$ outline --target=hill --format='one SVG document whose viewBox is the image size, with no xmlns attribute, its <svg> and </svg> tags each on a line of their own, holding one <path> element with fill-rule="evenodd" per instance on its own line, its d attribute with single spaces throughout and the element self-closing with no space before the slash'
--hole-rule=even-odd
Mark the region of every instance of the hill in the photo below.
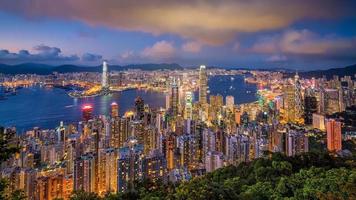
<svg viewBox="0 0 356 200">
<path fill-rule="evenodd" d="M 339 76 L 340 77 L 347 76 L 351 76 L 353 77 L 356 73 L 356 64 L 341 68 L 333 68 L 325 70 L 316 70 L 303 72 L 299 72 L 299 75 L 304 78 L 310 78 L 314 77 L 316 78 L 320 78 L 324 76 L 328 79 L 330 79 L 335 75 Z M 295 72 L 293 73 L 289 73 L 286 75 L 290 77 L 294 76 Z"/>
<path fill-rule="evenodd" d="M 203 200 L 208 199 L 237 199 L 248 200 L 257 199 L 261 200 L 276 199 L 356 199 L 356 170 L 354 157 L 344 158 L 340 158 L 331 156 L 327 153 L 319 153 L 307 153 L 292 157 L 288 157 L 278 153 L 271 154 L 270 157 L 262 158 L 257 159 L 251 162 L 246 162 L 242 163 L 237 166 L 227 166 L 214 171 L 203 176 L 194 178 L 189 181 L 182 182 L 179 184 L 146 181 L 136 182 L 134 188 L 123 193 L 113 194 L 108 195 L 102 198 L 93 193 L 87 193 L 80 191 L 74 192 L 72 199 L 102 200 L 141 199 Z"/>
<path fill-rule="evenodd" d="M 24 63 L 22 64 L 14 65 L 0 64 L 0 73 L 5 74 L 34 74 L 45 75 L 50 74 L 54 72 L 66 73 L 77 72 L 101 72 L 102 68 L 101 66 L 89 66 L 67 65 L 53 66 L 44 64 L 28 63 Z M 134 64 L 122 66 L 118 65 L 109 65 L 109 71 L 118 71 L 130 69 L 151 70 L 180 70 L 184 68 L 175 63 L 162 63 L 160 64 Z"/>
</svg>

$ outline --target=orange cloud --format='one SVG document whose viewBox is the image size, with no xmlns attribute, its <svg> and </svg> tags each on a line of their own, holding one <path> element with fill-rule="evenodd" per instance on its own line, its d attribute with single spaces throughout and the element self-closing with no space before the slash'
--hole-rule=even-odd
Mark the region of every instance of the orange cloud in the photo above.
<svg viewBox="0 0 356 200">
<path fill-rule="evenodd" d="M 147 1 L 123 0 L 65 0 L 57 1 L 37 0 L 20 0 L 16 1 L 0 1 L 0 9 L 7 11 L 13 12 L 30 17 L 37 17 L 46 16 L 58 18 L 67 18 L 81 21 L 94 26 L 106 26 L 125 30 L 140 31 L 156 34 L 170 33 L 205 44 L 216 45 L 222 44 L 232 39 L 237 33 L 244 32 L 255 32 L 283 28 L 299 20 L 307 18 L 334 18 L 343 15 L 354 15 L 352 9 L 353 5 L 351 1 L 316 0 L 310 1 L 311 0 L 288 1 L 282 0 L 260 1 L 256 0 L 246 1 L 233 0 L 217 1 L 182 0 L 178 1 L 154 0 Z"/>
<path fill-rule="evenodd" d="M 171 42 L 168 42 L 163 40 L 156 43 L 151 47 L 147 47 L 142 51 L 142 55 L 145 59 L 146 58 L 154 60 L 166 60 L 171 58 L 174 57 L 176 51 Z"/>
<path fill-rule="evenodd" d="M 201 44 L 198 42 L 188 42 L 182 45 L 182 50 L 186 52 L 192 53 L 196 53 L 200 52 L 201 48 L 202 48 L 202 44 Z"/>
<path fill-rule="evenodd" d="M 321 36 L 308 30 L 304 29 L 305 30 L 290 30 L 285 32 L 281 35 L 277 35 L 272 37 L 262 39 L 258 41 L 250 48 L 250 52 L 269 54 L 281 53 L 288 54 L 320 55 L 331 55 L 354 52 L 352 51 L 355 50 L 356 42 L 356 38 L 341 38 L 330 36 Z"/>
</svg>

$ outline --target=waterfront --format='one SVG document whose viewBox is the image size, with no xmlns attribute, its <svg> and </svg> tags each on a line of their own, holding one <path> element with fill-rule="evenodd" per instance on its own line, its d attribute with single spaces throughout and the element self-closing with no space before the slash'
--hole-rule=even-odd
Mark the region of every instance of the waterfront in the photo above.
<svg viewBox="0 0 356 200">
<path fill-rule="evenodd" d="M 137 96 L 141 96 L 144 100 L 152 108 L 165 107 L 165 94 L 157 92 L 138 90 L 129 90 L 121 92 L 115 92 L 109 95 L 78 99 L 74 99 L 68 96 L 67 91 L 62 89 L 54 88 L 49 89 L 36 86 L 35 87 L 25 88 L 17 90 L 17 95 L 8 97 L 6 100 L 0 101 L 0 124 L 4 126 L 15 126 L 19 133 L 37 126 L 43 128 L 54 128 L 62 121 L 68 123 L 80 121 L 82 117 L 81 108 L 84 104 L 92 104 L 94 108 L 94 115 L 104 114 L 105 115 L 109 114 L 110 108 L 110 104 L 115 101 L 119 104 L 120 113 L 122 114 L 126 111 L 134 106 L 134 100 Z M 220 94 L 224 96 L 231 95 L 235 97 L 235 104 L 251 102 L 256 100 L 255 94 L 256 90 L 256 85 L 249 84 L 245 84 L 243 76 L 219 76 L 209 77 L 209 86 L 210 94 Z M 196 92 L 195 101 L 198 97 Z"/>
</svg>

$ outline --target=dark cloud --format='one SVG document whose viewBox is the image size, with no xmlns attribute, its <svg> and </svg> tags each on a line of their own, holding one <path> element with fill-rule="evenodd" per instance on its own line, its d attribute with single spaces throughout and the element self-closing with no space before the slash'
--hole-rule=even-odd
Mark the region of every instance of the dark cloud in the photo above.
<svg viewBox="0 0 356 200">
<path fill-rule="evenodd" d="M 34 52 L 36 53 L 31 53 L 27 50 L 21 50 L 17 53 L 14 53 L 7 50 L 0 50 L 0 62 L 34 62 L 53 61 L 78 61 L 79 57 L 76 55 L 72 55 L 66 56 L 61 54 L 61 49 L 56 47 L 51 47 L 44 45 L 38 45 L 33 48 Z"/>
<path fill-rule="evenodd" d="M 84 53 L 86 54 L 83 54 L 81 59 L 83 60 L 81 61 L 93 62 L 100 61 L 102 60 L 102 56 L 100 55 L 88 53 Z"/>
<path fill-rule="evenodd" d="M 298 0 L 293 1 L 279 0 L 252 0 L 248 1 L 242 0 L 207 1 L 195 0 L 174 0 L 170 1 L 162 0 L 139 1 L 127 0 L 107 0 L 103 1 L 97 0 L 65 0 L 48 2 L 48 0 L 4 0 L 0 2 L 0 10 L 2 10 L 31 18 L 51 17 L 57 18 L 78 20 L 93 26 L 104 26 L 126 30 L 148 32 L 156 35 L 159 34 L 171 33 L 203 43 L 217 45 L 231 40 L 239 33 L 251 33 L 269 30 L 274 30 L 284 28 L 298 21 L 308 19 L 332 19 L 344 16 L 355 16 L 356 1 L 324 0 Z"/>
</svg>

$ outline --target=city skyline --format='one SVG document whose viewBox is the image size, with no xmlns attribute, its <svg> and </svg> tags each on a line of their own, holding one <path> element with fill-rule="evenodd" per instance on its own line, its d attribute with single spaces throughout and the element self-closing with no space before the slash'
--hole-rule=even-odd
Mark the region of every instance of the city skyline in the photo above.
<svg viewBox="0 0 356 200">
<path fill-rule="evenodd" d="M 184 66 L 198 66 L 202 64 L 227 67 L 246 67 L 250 68 L 263 67 L 283 67 L 291 69 L 322 69 L 345 66 L 355 64 L 356 20 L 354 12 L 356 5 L 355 1 L 272 1 L 268 2 L 262 1 L 226 1 L 219 3 L 208 1 L 192 1 L 181 3 L 173 1 L 134 2 L 126 1 L 64 1 L 47 3 L 42 0 L 22 1 L 24 0 L 10 1 L 0 1 L 0 26 L 4 28 L 0 33 L 0 63 L 11 64 L 30 62 L 53 64 L 74 64 L 91 66 L 100 64 L 104 58 L 112 64 L 162 63 L 167 62 L 180 64 Z"/>
<path fill-rule="evenodd" d="M 0 0 L 0 200 L 193 200 L 238 199 L 245 200 L 304 199 L 323 200 L 328 199 L 347 200 L 356 198 L 356 1 L 322 0 L 134 0 Z"/>
</svg>

